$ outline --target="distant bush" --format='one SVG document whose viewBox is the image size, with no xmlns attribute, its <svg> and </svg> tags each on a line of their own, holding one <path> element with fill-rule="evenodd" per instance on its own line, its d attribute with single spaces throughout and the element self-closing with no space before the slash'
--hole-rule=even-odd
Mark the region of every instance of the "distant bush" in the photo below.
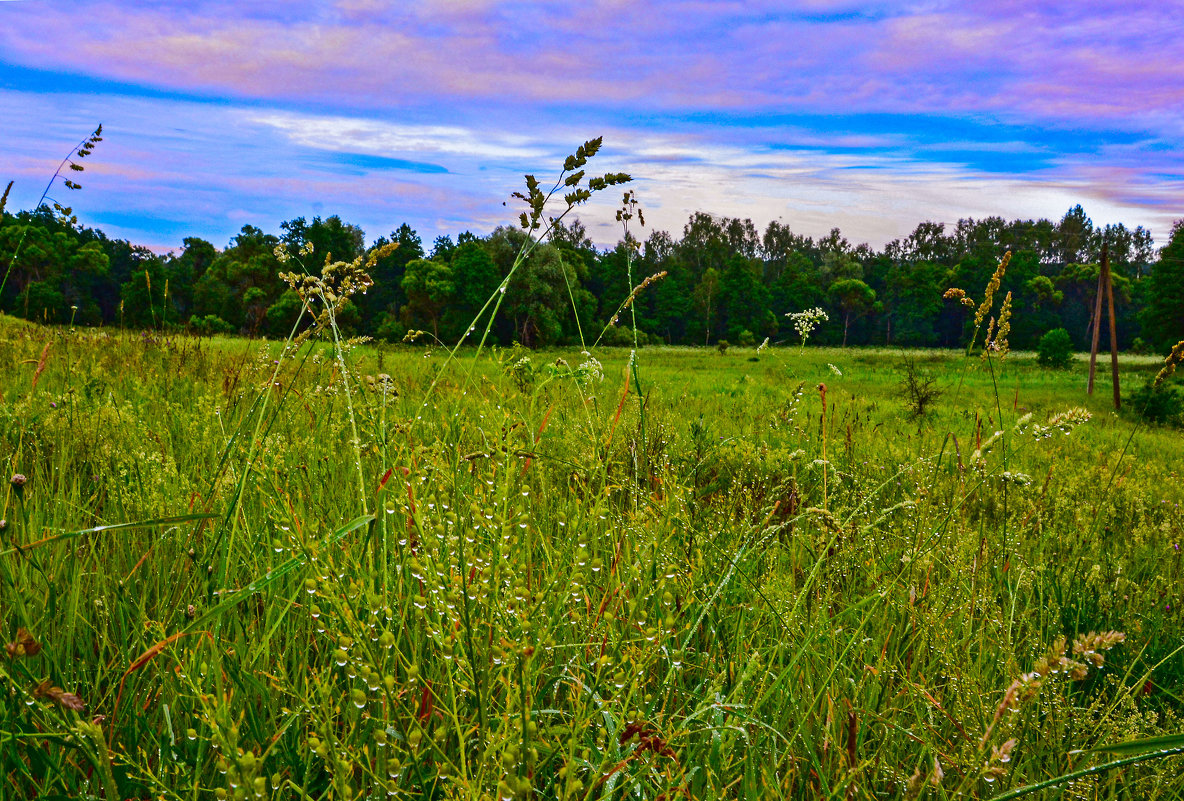
<svg viewBox="0 0 1184 801">
<path fill-rule="evenodd" d="M 919 368 L 915 359 L 906 358 L 903 367 L 903 374 L 899 388 L 899 394 L 903 399 L 910 413 L 910 419 L 917 419 L 925 416 L 943 393 L 932 374 Z"/>
<path fill-rule="evenodd" d="M 1072 360 L 1074 351 L 1072 341 L 1068 332 L 1063 328 L 1058 328 L 1049 331 L 1043 335 L 1039 341 L 1037 349 L 1039 364 L 1046 367 L 1061 369 L 1068 367 Z"/>
<path fill-rule="evenodd" d="M 188 325 L 190 331 L 199 336 L 209 336 L 215 334 L 229 334 L 234 332 L 234 327 L 217 315 L 211 314 L 203 317 L 195 315 L 191 316 Z"/>
<path fill-rule="evenodd" d="M 404 325 L 393 315 L 385 313 L 378 318 L 378 324 L 375 330 L 375 335 L 377 339 L 393 343 L 402 342 L 408 331 L 408 327 Z"/>
<path fill-rule="evenodd" d="M 738 336 L 738 344 L 743 347 L 751 347 L 756 344 L 755 341 L 755 337 L 752 332 L 747 329 L 743 329 Z"/>
<path fill-rule="evenodd" d="M 1180 427 L 1184 425 L 1184 394 L 1179 387 L 1164 383 L 1156 387 L 1153 379 L 1149 378 L 1145 383 L 1131 394 L 1126 402 L 1127 408 L 1137 416 L 1151 423 Z"/>
<path fill-rule="evenodd" d="M 722 339 L 718 341 L 716 348 L 720 354 L 725 354 L 729 346 L 729 342 Z"/>
<path fill-rule="evenodd" d="M 611 347 L 631 347 L 633 344 L 633 333 L 631 329 L 617 326 L 609 326 L 605 331 L 601 340 L 603 345 Z"/>
</svg>

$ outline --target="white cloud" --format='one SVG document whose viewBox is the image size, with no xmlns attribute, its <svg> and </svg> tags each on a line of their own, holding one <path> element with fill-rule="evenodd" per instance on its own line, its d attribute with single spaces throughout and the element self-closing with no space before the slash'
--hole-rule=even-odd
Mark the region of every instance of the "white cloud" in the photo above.
<svg viewBox="0 0 1184 801">
<path fill-rule="evenodd" d="M 444 154 L 476 159 L 537 159 L 545 156 L 547 152 L 531 139 L 512 133 L 482 132 L 459 126 L 405 124 L 371 119 L 336 116 L 316 116 L 282 112 L 243 112 L 240 116 L 246 122 L 267 126 L 281 133 L 289 142 L 306 147 L 337 152 L 363 153 L 382 156 Z"/>
</svg>

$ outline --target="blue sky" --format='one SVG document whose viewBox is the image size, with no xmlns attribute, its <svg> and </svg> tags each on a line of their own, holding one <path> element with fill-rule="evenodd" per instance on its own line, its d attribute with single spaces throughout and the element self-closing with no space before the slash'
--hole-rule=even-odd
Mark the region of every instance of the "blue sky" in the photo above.
<svg viewBox="0 0 1184 801">
<path fill-rule="evenodd" d="M 630 171 L 652 227 L 678 232 L 693 210 L 751 218 L 761 227 L 774 218 L 813 236 L 838 225 L 849 239 L 880 246 L 926 220 L 951 223 L 964 216 L 1058 217 L 1079 201 L 1096 223 L 1144 224 L 1161 237 L 1184 209 L 1184 2 L 980 3 L 715 2 L 590 0 L 579 4 L 470 0 L 291 2 L 91 3 L 3 0 L 0 4 L 0 178 L 15 180 L 12 206 L 31 207 L 59 160 L 100 121 L 107 137 L 87 164 L 81 193 L 55 192 L 85 223 L 161 250 L 177 248 L 183 235 L 199 235 L 222 247 L 245 222 L 271 230 L 290 217 L 338 214 L 375 238 L 408 221 L 428 242 L 439 233 L 485 232 L 514 218 L 503 204 L 526 172 L 549 175 L 581 140 L 603 134 L 606 144 L 597 169 Z M 613 197 L 580 212 L 597 242 L 614 242 Z"/>
</svg>

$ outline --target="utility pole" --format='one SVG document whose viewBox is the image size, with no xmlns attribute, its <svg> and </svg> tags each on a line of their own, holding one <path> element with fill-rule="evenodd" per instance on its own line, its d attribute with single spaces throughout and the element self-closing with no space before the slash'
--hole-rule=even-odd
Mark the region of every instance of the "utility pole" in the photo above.
<svg viewBox="0 0 1184 801">
<path fill-rule="evenodd" d="M 1106 284 L 1110 340 L 1112 376 L 1113 399 L 1115 410 L 1121 410 L 1121 399 L 1119 377 L 1118 352 L 1114 293 L 1108 255 L 1108 243 L 1104 242 L 1103 247 L 1101 271 Z"/>
<path fill-rule="evenodd" d="M 1097 355 L 1099 347 L 1099 343 L 1103 295 L 1105 288 L 1105 273 L 1100 268 L 1093 321 L 1088 379 L 1087 388 L 1087 394 L 1092 396 L 1094 389 Z M 1108 263 L 1108 252 L 1107 243 L 1104 242 L 1102 260 L 1103 264 Z"/>
<path fill-rule="evenodd" d="M 1107 297 L 1107 305 L 1110 340 L 1113 398 L 1115 409 L 1121 409 L 1121 399 L 1119 377 L 1117 336 L 1112 278 L 1109 265 L 1108 242 L 1103 242 L 1098 286 L 1094 314 L 1087 394 L 1093 394 L 1099 345 L 1103 294 Z"/>
</svg>

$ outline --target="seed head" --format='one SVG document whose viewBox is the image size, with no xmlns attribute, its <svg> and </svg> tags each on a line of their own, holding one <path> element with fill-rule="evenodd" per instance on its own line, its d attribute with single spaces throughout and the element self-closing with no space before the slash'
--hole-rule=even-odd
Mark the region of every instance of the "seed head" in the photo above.
<svg viewBox="0 0 1184 801">
<path fill-rule="evenodd" d="M 1157 375 L 1153 383 L 1153 388 L 1157 388 L 1174 373 L 1177 365 L 1184 362 L 1184 340 L 1180 340 L 1172 349 L 1168 356 L 1166 357 L 1164 365 Z"/>
</svg>

